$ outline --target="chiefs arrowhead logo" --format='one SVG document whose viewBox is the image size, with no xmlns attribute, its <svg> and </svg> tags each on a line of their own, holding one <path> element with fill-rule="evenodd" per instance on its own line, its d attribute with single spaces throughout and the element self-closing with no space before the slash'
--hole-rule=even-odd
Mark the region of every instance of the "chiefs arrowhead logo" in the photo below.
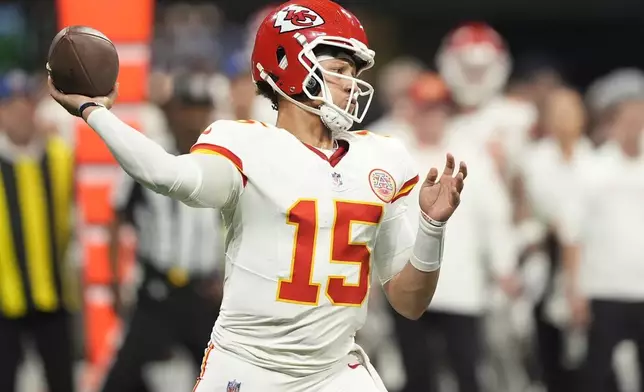
<svg viewBox="0 0 644 392">
<path fill-rule="evenodd" d="M 277 13 L 274 25 L 274 27 L 280 27 L 280 33 L 284 33 L 312 27 L 319 26 L 325 23 L 324 19 L 314 11 L 306 7 L 295 5 L 290 5 Z"/>
</svg>

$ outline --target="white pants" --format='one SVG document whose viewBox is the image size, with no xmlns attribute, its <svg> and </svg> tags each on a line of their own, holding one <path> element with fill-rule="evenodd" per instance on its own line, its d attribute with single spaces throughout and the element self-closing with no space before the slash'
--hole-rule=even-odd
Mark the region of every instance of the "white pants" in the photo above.
<svg viewBox="0 0 644 392">
<path fill-rule="evenodd" d="M 232 355 L 217 349 L 211 344 L 206 352 L 202 366 L 201 373 L 193 392 L 339 392 L 388 392 L 367 357 L 359 346 L 343 360 L 332 368 L 326 371 L 304 377 L 295 377 L 262 368 L 248 363 Z"/>
</svg>

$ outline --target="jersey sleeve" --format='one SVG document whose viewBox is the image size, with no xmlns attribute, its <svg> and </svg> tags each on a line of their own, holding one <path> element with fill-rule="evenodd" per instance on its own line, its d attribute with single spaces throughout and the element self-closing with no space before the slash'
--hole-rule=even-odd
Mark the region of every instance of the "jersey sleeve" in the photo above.
<svg viewBox="0 0 644 392">
<path fill-rule="evenodd" d="M 247 129 L 251 122 L 244 122 L 225 120 L 220 120 L 211 124 L 200 136 L 197 141 L 191 149 L 191 154 L 213 154 L 221 156 L 230 161 L 237 169 L 242 179 L 242 184 L 244 188 L 247 184 L 248 178 L 244 171 L 244 164 L 243 157 L 248 144 L 244 141 L 248 139 L 248 133 Z"/>
<path fill-rule="evenodd" d="M 417 203 L 417 200 L 409 200 L 412 192 L 419 180 L 418 172 L 408 152 L 400 143 L 396 141 L 394 154 L 401 158 L 398 178 L 396 182 L 401 185 L 397 186 L 397 190 L 388 207 L 378 233 L 374 250 L 374 261 L 376 273 L 383 285 L 400 272 L 409 260 L 414 243 L 415 237 L 414 229 L 411 224 L 407 211 L 411 202 Z"/>
</svg>

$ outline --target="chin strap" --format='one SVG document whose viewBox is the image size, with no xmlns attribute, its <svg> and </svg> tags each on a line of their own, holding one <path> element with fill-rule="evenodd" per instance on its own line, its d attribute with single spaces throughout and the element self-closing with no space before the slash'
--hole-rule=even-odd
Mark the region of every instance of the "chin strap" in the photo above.
<svg viewBox="0 0 644 392">
<path fill-rule="evenodd" d="M 319 109 L 319 115 L 322 121 L 326 127 L 334 133 L 345 132 L 351 128 L 353 124 L 353 120 L 349 118 L 341 113 L 336 109 L 325 104 L 322 104 Z"/>
</svg>

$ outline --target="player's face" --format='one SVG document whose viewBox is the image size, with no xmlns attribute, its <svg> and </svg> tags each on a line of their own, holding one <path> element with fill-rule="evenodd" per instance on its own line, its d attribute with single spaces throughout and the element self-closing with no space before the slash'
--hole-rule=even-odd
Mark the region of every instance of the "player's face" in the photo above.
<svg viewBox="0 0 644 392">
<path fill-rule="evenodd" d="M 351 91 L 354 83 L 349 79 L 338 76 L 330 75 L 325 73 L 324 78 L 331 95 L 334 104 L 341 108 L 345 108 L 351 99 L 350 113 L 353 109 L 356 101 L 356 97 L 351 97 Z M 355 63 L 348 59 L 328 59 L 320 62 L 321 66 L 327 71 L 332 73 L 349 77 L 355 78 L 357 74 L 357 69 Z"/>
</svg>

